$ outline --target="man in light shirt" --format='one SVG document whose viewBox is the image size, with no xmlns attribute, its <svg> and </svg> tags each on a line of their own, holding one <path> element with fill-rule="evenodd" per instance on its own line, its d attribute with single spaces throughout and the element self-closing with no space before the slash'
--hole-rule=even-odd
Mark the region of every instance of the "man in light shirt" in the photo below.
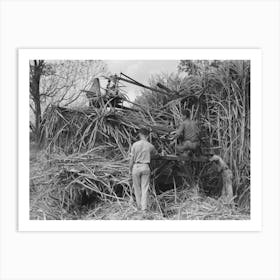
<svg viewBox="0 0 280 280">
<path fill-rule="evenodd" d="M 148 193 L 150 182 L 150 173 L 151 173 L 149 164 L 153 155 L 157 154 L 155 147 L 150 143 L 147 140 L 149 134 L 148 130 L 142 128 L 138 131 L 140 140 L 136 142 L 132 145 L 130 161 L 129 169 L 131 176 L 132 174 L 133 187 L 135 194 L 137 206 L 140 209 L 144 211 L 147 210 L 147 201 Z"/>
</svg>

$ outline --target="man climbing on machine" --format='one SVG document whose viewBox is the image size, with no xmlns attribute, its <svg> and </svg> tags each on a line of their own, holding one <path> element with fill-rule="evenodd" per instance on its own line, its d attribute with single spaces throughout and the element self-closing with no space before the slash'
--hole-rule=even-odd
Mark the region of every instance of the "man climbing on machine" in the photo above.
<svg viewBox="0 0 280 280">
<path fill-rule="evenodd" d="M 181 136 L 182 136 L 182 140 L 180 144 L 176 146 L 176 152 L 177 152 L 184 155 L 185 156 L 189 156 L 191 152 L 194 153 L 198 150 L 200 146 L 199 137 L 199 129 L 196 121 L 195 120 L 191 120 L 190 116 L 190 112 L 187 110 L 183 110 L 182 113 L 183 117 L 183 121 L 179 127 L 175 134 L 171 139 L 171 140 L 175 141 Z"/>
</svg>

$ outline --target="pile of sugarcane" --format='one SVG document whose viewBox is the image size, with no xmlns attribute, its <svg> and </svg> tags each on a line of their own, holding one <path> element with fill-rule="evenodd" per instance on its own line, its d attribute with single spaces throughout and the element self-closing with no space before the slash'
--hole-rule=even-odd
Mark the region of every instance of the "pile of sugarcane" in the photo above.
<svg viewBox="0 0 280 280">
<path fill-rule="evenodd" d="M 82 154 L 78 153 L 67 156 L 63 154 L 53 154 L 50 158 L 48 154 L 41 153 L 37 154 L 37 159 L 31 159 L 31 171 L 30 188 L 30 219 L 60 220 L 71 219 L 121 219 L 125 220 L 132 219 L 143 219 L 142 214 L 137 210 L 131 187 L 130 178 L 128 174 L 128 163 L 126 159 L 116 158 L 112 159 L 104 158 L 104 152 L 110 154 L 111 147 L 103 145 Z M 198 183 L 189 181 L 191 173 L 179 173 L 182 166 L 174 166 L 170 165 L 153 167 L 151 186 L 149 194 L 149 213 L 143 218 L 151 219 L 249 219 L 249 209 L 236 207 L 218 198 L 212 198 L 203 193 Z M 157 190 L 157 185 L 171 180 L 172 188 L 168 190 Z M 165 179 L 158 181 L 161 177 Z M 181 181 L 177 182 L 179 177 Z"/>
<path fill-rule="evenodd" d="M 128 162 L 128 158 L 123 158 L 121 153 L 116 153 L 115 148 L 110 145 L 100 145 L 84 153 L 76 153 L 68 155 L 64 153 L 42 154 L 37 154 L 38 159 L 31 159 L 31 169 L 35 174 L 30 174 L 31 208 L 31 219 L 77 219 L 84 215 L 89 215 L 81 211 L 87 212 L 96 208 L 101 203 L 106 204 L 116 203 L 121 207 L 127 204 L 127 202 L 133 200 L 133 194 L 131 180 L 128 170 L 129 166 Z M 219 174 L 214 170 L 209 171 L 209 167 L 214 167 L 208 162 L 204 164 L 199 174 L 195 173 L 196 168 L 193 164 L 189 164 L 179 161 L 169 161 L 160 160 L 152 162 L 151 190 L 150 191 L 153 201 L 151 208 L 159 212 L 162 218 L 172 215 L 171 208 L 178 207 L 177 202 L 184 203 L 183 193 L 188 196 L 190 191 L 196 185 L 202 194 L 204 188 L 208 186 L 205 183 L 205 179 L 211 183 L 211 178 L 219 178 Z M 222 190 L 222 182 L 215 181 L 216 190 Z M 170 209 L 170 202 L 175 203 Z M 218 199 L 219 193 L 215 193 Z M 214 187 L 211 191 L 215 191 Z"/>
<path fill-rule="evenodd" d="M 103 145 L 83 153 L 77 153 L 67 156 L 64 154 L 57 154 L 47 155 L 43 164 L 44 174 L 48 179 L 30 175 L 30 184 L 35 195 L 32 196 L 31 205 L 31 209 L 39 214 L 37 210 L 43 211 L 47 218 L 56 218 L 64 213 L 73 213 L 82 206 L 94 202 L 112 200 L 122 200 L 125 195 L 129 196 L 131 193 L 128 172 L 128 164 L 126 159 L 110 158 L 110 153 L 114 151 L 108 146 Z M 108 157 L 103 157 L 105 152 Z M 47 180 L 47 185 L 42 184 Z M 42 188 L 38 191 L 39 186 Z"/>
<path fill-rule="evenodd" d="M 130 111 L 115 109 L 89 107 L 85 109 L 83 108 L 67 108 L 55 106 L 51 106 L 46 111 L 43 118 L 43 123 L 42 138 L 45 144 L 50 151 L 62 150 L 67 153 L 86 151 L 103 143 L 116 146 L 125 157 L 125 149 L 130 147 L 131 143 L 136 140 L 137 130 L 142 127 L 150 128 L 153 138 L 164 137 L 174 129 L 168 123 L 164 118 L 166 114 L 162 113 L 157 117 L 151 115 L 148 110 Z"/>
</svg>

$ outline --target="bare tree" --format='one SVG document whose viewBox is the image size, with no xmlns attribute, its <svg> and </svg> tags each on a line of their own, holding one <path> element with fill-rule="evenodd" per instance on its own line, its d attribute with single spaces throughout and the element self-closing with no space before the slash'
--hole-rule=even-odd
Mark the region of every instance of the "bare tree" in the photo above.
<svg viewBox="0 0 280 280">
<path fill-rule="evenodd" d="M 34 133 L 36 138 L 36 142 L 39 143 L 41 132 L 41 104 L 40 89 L 40 85 L 41 77 L 43 74 L 45 66 L 46 65 L 44 60 L 32 60 L 34 61 L 30 61 L 30 98 L 32 102 L 30 103 L 30 107 L 34 114 L 35 118 L 35 125 L 31 124 L 30 126 L 32 129 Z"/>
<path fill-rule="evenodd" d="M 80 89 L 87 89 L 98 75 L 107 73 L 107 66 L 103 61 L 89 60 L 58 60 L 54 61 L 38 60 L 32 60 L 30 63 L 30 107 L 34 117 L 30 123 L 30 127 L 35 135 L 37 144 L 39 145 L 40 141 L 42 126 L 42 114 L 49 105 L 68 106 L 76 102 L 83 93 Z"/>
<path fill-rule="evenodd" d="M 42 77 L 41 86 L 41 91 L 42 101 L 45 105 L 52 104 L 60 106 L 68 106 L 76 101 L 84 93 L 80 90 L 88 88 L 92 85 L 95 78 L 102 74 L 107 74 L 107 68 L 106 64 L 102 61 L 90 60 L 66 60 L 62 61 L 47 61 L 54 71 L 53 75 L 47 75 Z"/>
</svg>

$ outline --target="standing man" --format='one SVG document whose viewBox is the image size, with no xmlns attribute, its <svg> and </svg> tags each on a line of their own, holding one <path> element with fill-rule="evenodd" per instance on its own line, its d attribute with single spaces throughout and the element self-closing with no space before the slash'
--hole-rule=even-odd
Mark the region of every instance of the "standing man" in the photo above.
<svg viewBox="0 0 280 280">
<path fill-rule="evenodd" d="M 133 187 L 135 194 L 136 199 L 137 207 L 144 211 L 147 210 L 147 203 L 148 191 L 150 183 L 150 173 L 151 173 L 149 164 L 153 155 L 157 154 L 155 147 L 150 143 L 147 140 L 149 133 L 147 129 L 142 128 L 138 131 L 140 140 L 136 142 L 132 145 L 131 155 L 129 169 L 131 176 L 132 174 Z"/>
<path fill-rule="evenodd" d="M 190 119 L 190 112 L 187 110 L 183 110 L 182 114 L 183 116 L 183 121 L 178 129 L 175 133 L 174 138 L 173 136 L 172 140 L 176 140 L 179 136 L 183 135 L 183 140 L 180 145 L 177 146 L 177 151 L 180 153 L 184 153 L 188 156 L 190 151 L 194 151 L 199 148 L 200 143 L 199 142 L 199 129 L 196 121 Z"/>
</svg>

